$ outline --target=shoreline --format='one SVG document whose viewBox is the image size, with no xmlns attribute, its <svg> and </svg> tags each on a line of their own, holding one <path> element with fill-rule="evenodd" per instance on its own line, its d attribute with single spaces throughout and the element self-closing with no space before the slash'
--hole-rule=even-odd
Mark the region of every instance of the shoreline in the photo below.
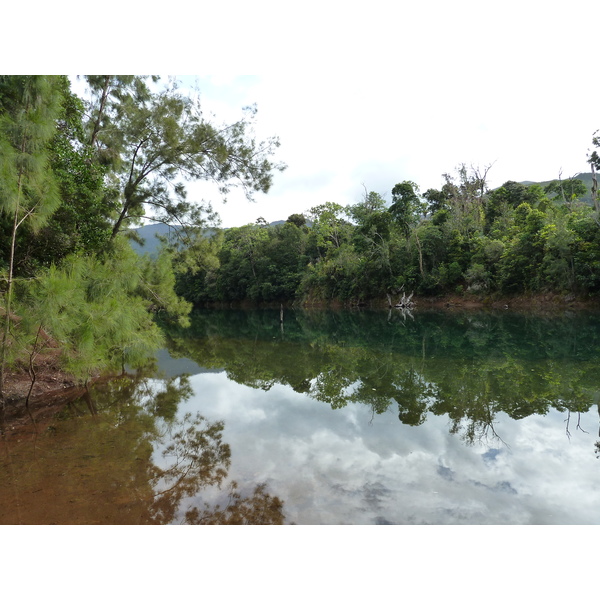
<svg viewBox="0 0 600 600">
<path fill-rule="evenodd" d="M 549 294 L 527 296 L 503 297 L 468 297 L 464 296 L 420 297 L 416 299 L 417 307 L 479 309 L 507 310 L 516 311 L 541 311 L 545 312 L 571 310 L 600 310 L 600 298 L 579 298 L 570 294 Z"/>
<path fill-rule="evenodd" d="M 27 369 L 16 367 L 6 374 L 5 387 L 4 408 L 0 408 L 0 437 L 11 437 L 18 434 L 39 433 L 37 426 L 50 418 L 67 404 L 84 396 L 88 389 L 74 378 L 60 369 L 56 354 L 40 355 L 36 367 L 36 379 L 27 407 L 26 402 L 31 386 L 31 379 Z M 108 375 L 92 377 L 89 386 L 112 375 Z"/>
<path fill-rule="evenodd" d="M 36 367 L 36 381 L 27 408 L 25 402 L 31 386 L 31 379 L 27 370 L 23 367 L 14 369 L 6 375 L 4 411 L 0 407 L 0 435 L 5 436 L 32 431 L 37 432 L 37 424 L 49 418 L 69 402 L 79 399 L 87 392 L 87 388 L 59 369 L 56 353 L 38 357 L 39 362 Z M 463 296 L 413 297 L 414 313 L 425 310 L 460 311 L 507 311 L 545 315 L 555 315 L 566 312 L 600 311 L 600 298 L 578 298 L 572 295 L 558 294 L 543 294 L 529 296 L 507 297 L 469 297 Z M 332 309 L 336 310 L 369 309 L 392 310 L 386 298 L 360 304 L 352 303 L 314 301 L 299 303 L 284 303 L 283 308 L 315 310 Z M 280 308 L 282 303 L 260 303 L 239 302 L 235 303 L 215 303 L 196 308 L 244 309 L 259 308 Z M 92 378 L 90 385 L 115 375 L 109 373 Z"/>
<path fill-rule="evenodd" d="M 416 313 L 421 309 L 503 310 L 537 312 L 558 312 L 566 310 L 600 310 L 600 297 L 583 298 L 568 294 L 547 293 L 527 296 L 491 296 L 472 295 L 412 296 L 413 309 Z M 352 301 L 345 302 L 338 300 L 306 299 L 301 301 L 269 302 L 252 302 L 247 300 L 227 302 L 215 302 L 198 304 L 195 308 L 216 309 L 281 309 L 345 309 L 386 309 L 391 308 L 386 297 L 362 302 Z M 398 298 L 392 300 L 397 302 Z"/>
</svg>

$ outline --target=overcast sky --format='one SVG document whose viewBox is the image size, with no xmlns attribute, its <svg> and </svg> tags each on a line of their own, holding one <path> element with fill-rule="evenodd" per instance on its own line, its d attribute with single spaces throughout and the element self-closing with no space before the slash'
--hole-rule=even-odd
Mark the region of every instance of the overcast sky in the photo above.
<svg viewBox="0 0 600 600">
<path fill-rule="evenodd" d="M 330 200 L 344 205 L 359 201 L 366 188 L 390 198 L 393 185 L 407 179 L 416 182 L 422 191 L 442 186 L 442 173 L 452 173 L 460 163 L 482 167 L 492 164 L 488 183 L 494 188 L 509 180 L 543 181 L 587 171 L 586 155 L 593 135 L 600 126 L 598 70 L 594 58 L 597 48 L 596 24 L 600 11 L 587 1 L 566 4 L 524 1 L 503 3 L 460 1 L 450 2 L 431 1 L 390 3 L 374 2 L 358 10 L 351 5 L 338 14 L 323 9 L 291 14 L 284 33 L 271 28 L 272 51 L 266 74 L 255 76 L 222 75 L 198 79 L 205 104 L 218 115 L 234 116 L 244 104 L 258 104 L 258 137 L 278 135 L 281 143 L 277 156 L 289 166 L 284 173 L 276 175 L 269 195 L 258 195 L 255 205 L 234 197 L 224 206 L 216 205 L 225 226 L 240 226 L 261 216 L 272 222 Z"/>
<path fill-rule="evenodd" d="M 254 77 L 204 78 L 199 80 L 204 105 L 219 115 L 235 115 L 243 104 L 258 103 L 257 136 L 278 135 L 281 145 L 276 156 L 288 165 L 285 172 L 276 174 L 271 192 L 257 196 L 254 205 L 234 196 L 226 205 L 215 204 L 225 226 L 240 226 L 261 216 L 272 222 L 331 200 L 343 205 L 360 201 L 365 188 L 390 198 L 393 185 L 404 180 L 413 180 L 424 191 L 442 186 L 442 173 L 454 173 L 460 162 L 482 168 L 491 165 L 488 182 L 493 188 L 511 179 L 540 181 L 571 176 L 587 169 L 586 156 L 595 129 L 600 126 L 600 114 L 586 104 L 583 67 L 568 76 L 556 74 L 557 82 L 550 87 L 551 74 L 545 70 L 537 73 L 531 63 L 516 71 L 477 76 L 466 64 L 464 76 L 458 68 L 449 73 L 427 56 L 415 56 L 415 64 L 384 77 L 379 74 L 307 74 L 287 73 Z"/>
<path fill-rule="evenodd" d="M 366 188 L 390 198 L 394 184 L 412 179 L 424 191 L 442 186 L 442 173 L 452 173 L 460 163 L 482 167 L 492 164 L 488 182 L 493 188 L 509 180 L 546 180 L 587 171 L 586 155 L 594 132 L 600 127 L 598 105 L 597 26 L 600 9 L 583 0 L 574 0 L 568 4 L 507 0 L 501 3 L 470 0 L 403 2 L 338 3 L 308 0 L 298 5 L 259 0 L 253 3 L 232 1 L 190 12 L 189 3 L 173 0 L 161 15 L 109 0 L 93 22 L 69 29 L 69 36 L 51 35 L 43 50 L 44 60 L 26 62 L 28 71 L 78 72 L 163 73 L 198 78 L 204 107 L 224 123 L 240 117 L 242 106 L 257 103 L 257 137 L 279 136 L 281 143 L 276 158 L 289 166 L 284 173 L 276 174 L 271 191 L 252 204 L 234 194 L 224 207 L 214 192 L 202 186 L 190 187 L 190 198 L 214 200 L 214 208 L 221 214 L 223 227 L 239 226 L 262 217 L 273 222 L 330 200 L 345 205 L 359 201 Z M 39 5 L 39 37 L 46 35 L 46 18 L 58 18 L 60 7 Z M 14 50 L 19 40 L 17 29 L 9 31 L 2 44 Z"/>
</svg>

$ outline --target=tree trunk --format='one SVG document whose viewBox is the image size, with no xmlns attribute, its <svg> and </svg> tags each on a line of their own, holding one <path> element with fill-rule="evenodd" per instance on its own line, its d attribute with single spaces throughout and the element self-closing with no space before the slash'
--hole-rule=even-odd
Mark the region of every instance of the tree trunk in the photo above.
<svg viewBox="0 0 600 600">
<path fill-rule="evenodd" d="M 97 117 L 95 122 L 90 141 L 90 146 L 93 147 L 96 142 L 100 127 L 100 122 L 105 108 L 106 100 L 107 100 L 110 81 L 111 76 L 105 76 L 105 84 L 103 88 Z"/>
<path fill-rule="evenodd" d="M 23 174 L 22 169 L 19 174 L 17 186 L 17 199 L 16 203 L 12 229 L 9 265 L 7 276 L 7 290 L 5 296 L 5 319 L 2 340 L 2 346 L 0 352 L 0 407 L 4 407 L 4 390 L 6 363 L 7 349 L 8 340 L 10 333 L 11 307 L 12 303 L 13 280 L 14 262 L 16 243 L 16 236 L 19 224 L 19 212 Z M 24 153 L 24 149 L 25 141 L 23 140 L 21 151 Z"/>
<path fill-rule="evenodd" d="M 592 179 L 592 183 L 591 196 L 594 204 L 597 220 L 599 215 L 600 209 L 598 202 L 598 185 L 596 173 L 594 164 L 591 162 Z"/>
<path fill-rule="evenodd" d="M 419 264 L 421 276 L 423 277 L 424 275 L 423 260 L 422 251 L 419 238 L 417 233 L 415 230 L 415 237 L 418 249 L 419 257 Z"/>
</svg>

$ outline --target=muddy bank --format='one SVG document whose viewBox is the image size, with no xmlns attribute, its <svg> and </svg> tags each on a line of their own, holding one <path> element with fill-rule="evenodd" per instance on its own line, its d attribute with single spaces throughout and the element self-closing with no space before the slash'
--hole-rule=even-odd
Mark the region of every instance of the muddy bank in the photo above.
<svg viewBox="0 0 600 600">
<path fill-rule="evenodd" d="M 506 310 L 549 313 L 567 310 L 600 310 L 600 298 L 585 298 L 577 297 L 571 294 L 547 294 L 509 297 L 502 296 L 453 295 L 441 296 L 415 296 L 411 298 L 415 312 L 422 309 Z M 293 309 L 358 309 L 363 308 L 386 309 L 390 306 L 386 297 L 367 301 L 350 301 L 311 299 L 291 302 L 275 303 L 260 303 L 245 301 L 239 302 L 203 304 L 201 308 L 234 309 Z M 392 302 L 397 302 L 400 298 L 393 297 Z"/>
<path fill-rule="evenodd" d="M 40 357 L 36 360 L 35 371 L 35 383 L 32 388 L 32 380 L 28 370 L 23 366 L 18 366 L 7 373 L 4 388 L 4 410 L 0 409 L 0 432 L 7 436 L 25 433 L 31 431 L 38 432 L 45 421 L 50 419 L 67 404 L 82 397 L 87 391 L 85 386 L 79 384 L 75 378 L 61 371 L 55 352 Z M 102 378 L 96 377 L 89 382 L 94 383 Z"/>
<path fill-rule="evenodd" d="M 456 296 L 432 297 L 418 297 L 413 299 L 417 308 L 448 309 L 479 309 L 508 310 L 520 312 L 562 312 L 566 310 L 600 310 L 600 298 L 578 298 L 573 295 L 555 294 L 540 294 L 538 295 L 510 297 Z"/>
</svg>

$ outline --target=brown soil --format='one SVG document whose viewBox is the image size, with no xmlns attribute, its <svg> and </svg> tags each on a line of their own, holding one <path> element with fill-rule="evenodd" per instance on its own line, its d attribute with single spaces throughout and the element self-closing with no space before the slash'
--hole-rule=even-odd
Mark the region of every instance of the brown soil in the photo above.
<svg viewBox="0 0 600 600">
<path fill-rule="evenodd" d="M 420 310 L 435 309 L 462 310 L 509 310 L 518 312 L 553 313 L 562 312 L 566 310 L 600 310 L 600 298 L 578 298 L 573 295 L 557 294 L 544 294 L 514 297 L 496 297 L 472 295 L 454 295 L 430 297 L 424 296 L 412 296 L 415 314 Z M 327 302 L 314 300 L 299 305 L 305 308 L 388 308 L 388 300 L 386 298 L 359 304 L 355 303 Z M 393 298 L 394 303 L 399 298 Z"/>
<path fill-rule="evenodd" d="M 28 369 L 23 365 L 17 366 L 12 370 L 6 373 L 4 389 L 4 411 L 0 410 L 0 430 L 4 435 L 11 436 L 29 429 L 48 419 L 69 402 L 81 397 L 86 391 L 85 387 L 77 384 L 75 379 L 61 371 L 58 364 L 57 352 L 53 349 L 37 357 L 35 364 L 36 379 L 32 389 L 32 382 Z M 28 395 L 29 400 L 26 406 Z"/>
<path fill-rule="evenodd" d="M 421 297 L 413 299 L 417 308 L 478 309 L 509 310 L 523 312 L 559 312 L 567 310 L 600 310 L 600 298 L 578 298 L 570 294 L 548 294 L 512 297 L 500 297 L 470 296 Z"/>
</svg>

